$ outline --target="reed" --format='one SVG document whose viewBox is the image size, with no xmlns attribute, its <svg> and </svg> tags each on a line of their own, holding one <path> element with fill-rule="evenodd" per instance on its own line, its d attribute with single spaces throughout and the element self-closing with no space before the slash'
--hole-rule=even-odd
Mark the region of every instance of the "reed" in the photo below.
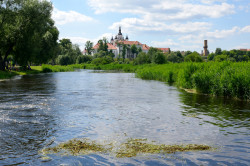
<svg viewBox="0 0 250 166">
<path fill-rule="evenodd" d="M 220 96 L 232 97 L 245 100 L 250 100 L 250 62 L 240 62 L 236 63 L 232 62 L 219 62 L 197 63 L 193 63 L 190 62 L 186 63 L 178 63 L 180 64 L 172 63 L 162 65 L 148 66 L 144 66 L 144 68 L 136 70 L 136 76 L 143 79 L 149 79 L 162 81 L 170 83 L 174 83 L 179 87 L 187 89 L 195 89 L 197 92 L 202 93 Z"/>
</svg>

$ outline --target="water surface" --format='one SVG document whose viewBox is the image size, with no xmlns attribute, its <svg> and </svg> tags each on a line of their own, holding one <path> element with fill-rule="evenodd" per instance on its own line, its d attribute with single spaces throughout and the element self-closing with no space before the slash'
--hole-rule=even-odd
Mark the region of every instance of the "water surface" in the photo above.
<svg viewBox="0 0 250 166">
<path fill-rule="evenodd" d="M 86 70 L 81 70 L 77 72 L 55 73 L 23 76 L 15 79 L 0 82 L 0 165 L 250 165 L 250 137 L 249 133 L 250 125 L 250 104 L 246 102 L 202 95 L 191 94 L 157 81 L 148 81 L 135 78 L 134 74 L 126 73 L 96 73 Z M 114 142 L 121 143 L 130 138 L 146 138 L 160 144 L 207 144 L 218 149 L 214 151 L 181 152 L 167 155 L 147 155 L 143 154 L 132 158 L 117 158 L 111 154 L 95 154 L 76 156 L 61 156 L 54 154 L 49 155 L 50 160 L 43 160 L 39 150 L 49 146 L 57 145 L 73 138 L 86 138 L 100 142 Z"/>
</svg>

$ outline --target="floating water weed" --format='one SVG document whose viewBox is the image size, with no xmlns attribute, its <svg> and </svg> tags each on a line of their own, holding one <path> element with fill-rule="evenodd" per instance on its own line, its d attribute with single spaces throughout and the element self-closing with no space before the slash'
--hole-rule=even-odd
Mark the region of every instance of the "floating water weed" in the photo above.
<svg viewBox="0 0 250 166">
<path fill-rule="evenodd" d="M 108 153 L 113 154 L 118 158 L 130 157 L 134 157 L 138 155 L 139 154 L 166 154 L 178 152 L 193 151 L 198 151 L 209 150 L 213 149 L 210 146 L 206 145 L 189 144 L 187 145 L 174 145 L 156 144 L 152 140 L 151 142 L 146 139 L 133 139 L 131 138 L 126 140 L 126 142 L 121 144 L 116 147 L 115 148 L 115 144 L 111 143 L 104 145 L 98 144 L 97 142 L 88 140 L 89 139 L 74 139 L 69 141 L 65 143 L 62 143 L 56 146 L 43 149 L 41 152 L 44 155 L 56 153 L 70 155 L 84 155 L 94 153 Z"/>
<path fill-rule="evenodd" d="M 145 139 L 128 139 L 126 143 L 124 143 L 121 145 L 121 149 L 117 152 L 116 157 L 120 158 L 127 157 L 133 157 L 138 155 L 139 154 L 165 154 L 179 152 L 190 151 L 194 151 L 198 150 L 201 151 L 206 150 L 210 150 L 211 148 L 210 146 L 206 145 L 189 144 L 187 145 L 171 145 L 159 144 L 159 145 L 152 142 L 149 142 Z"/>
<path fill-rule="evenodd" d="M 101 152 L 106 152 L 107 150 L 108 149 L 103 147 L 105 146 L 99 144 L 94 141 L 91 141 L 87 139 L 73 139 L 67 142 L 63 143 L 62 143 L 56 146 L 43 149 L 42 152 L 44 154 L 59 153 L 59 152 L 61 153 L 74 155 L 87 154 Z"/>
</svg>

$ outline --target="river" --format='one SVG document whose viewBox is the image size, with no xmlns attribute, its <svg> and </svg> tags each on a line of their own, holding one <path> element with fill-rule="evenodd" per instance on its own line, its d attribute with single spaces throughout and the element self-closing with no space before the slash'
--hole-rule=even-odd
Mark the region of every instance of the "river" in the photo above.
<svg viewBox="0 0 250 166">
<path fill-rule="evenodd" d="M 249 102 L 240 101 L 218 97 L 213 97 L 188 93 L 173 86 L 169 86 L 162 82 L 138 79 L 131 73 L 109 73 L 95 72 L 88 70 L 80 70 L 75 72 L 40 74 L 23 76 L 0 82 L 0 165 L 101 165 L 250 165 L 250 106 Z M 91 140 L 121 142 L 129 138 L 145 138 L 160 144 L 205 144 L 216 148 L 211 151 L 202 151 L 180 152 L 166 155 L 158 154 L 143 154 L 129 158 L 117 158 L 113 155 L 109 154 L 96 153 L 85 155 L 72 156 L 72 155 L 63 156 L 51 153 L 46 161 L 39 152 L 43 148 L 65 142 L 74 138 L 87 138 Z"/>
</svg>

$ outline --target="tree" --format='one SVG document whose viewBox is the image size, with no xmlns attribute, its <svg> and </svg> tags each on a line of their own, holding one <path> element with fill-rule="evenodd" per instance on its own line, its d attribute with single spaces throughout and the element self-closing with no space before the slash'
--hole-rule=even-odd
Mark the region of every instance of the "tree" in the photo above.
<svg viewBox="0 0 250 166">
<path fill-rule="evenodd" d="M 71 44 L 73 43 L 69 40 L 71 39 L 62 39 L 61 41 L 60 39 L 59 46 L 60 48 L 59 55 L 67 56 L 67 58 L 64 57 L 63 61 L 69 61 L 65 64 L 73 64 L 76 63 L 76 58 L 77 60 L 78 56 L 82 55 L 81 51 L 79 47 L 79 45 L 75 44 Z M 57 64 L 60 64 L 60 60 L 58 60 L 57 59 Z M 60 59 L 62 58 L 60 56 L 60 58 L 58 57 Z M 66 63 L 62 63 L 64 64 Z"/>
<path fill-rule="evenodd" d="M 161 50 L 158 49 L 153 47 L 150 47 L 150 48 L 147 54 L 148 54 L 150 60 L 152 63 L 152 59 L 155 53 L 156 53 Z"/>
<path fill-rule="evenodd" d="M 183 62 L 184 58 L 183 57 L 180 53 L 181 52 L 177 53 L 179 52 L 171 52 L 171 53 L 167 55 L 166 60 L 170 62 L 178 63 Z"/>
<path fill-rule="evenodd" d="M 222 52 L 221 48 L 216 48 L 215 53 L 215 55 L 221 55 L 222 53 Z"/>
<path fill-rule="evenodd" d="M 88 55 L 90 55 L 92 50 L 93 50 L 93 43 L 91 41 L 87 41 L 85 44 L 85 50 L 86 50 Z"/>
<path fill-rule="evenodd" d="M 165 58 L 163 53 L 161 52 L 155 52 L 157 53 L 153 54 L 152 61 L 152 63 L 159 64 L 164 64 L 165 62 Z"/>
<path fill-rule="evenodd" d="M 138 53 L 142 52 L 142 48 L 140 46 L 138 49 Z"/>
<path fill-rule="evenodd" d="M 134 43 L 131 47 L 131 51 L 134 57 L 135 54 L 138 54 L 138 50 L 135 44 Z M 141 48 L 141 47 L 140 46 L 140 48 Z"/>
<path fill-rule="evenodd" d="M 148 54 L 144 53 L 145 52 L 140 52 L 137 56 L 135 60 L 134 59 L 134 64 L 137 65 L 143 64 L 150 63 L 150 60 Z"/>
<path fill-rule="evenodd" d="M 14 59 L 18 63 L 23 66 L 27 66 L 28 63 L 33 61 L 40 62 L 44 62 L 48 60 L 55 53 L 56 43 L 58 36 L 58 31 L 54 24 L 53 20 L 51 18 L 52 9 L 52 5 L 49 1 L 31 0 L 6 0 L 4 1 L 0 1 L 0 8 L 1 12 L 0 19 L 0 59 L 0 69 L 3 70 L 5 69 L 5 63 L 9 55 L 12 54 Z M 42 49 L 47 48 L 44 50 Z"/>
<path fill-rule="evenodd" d="M 128 45 L 122 44 L 122 45 L 122 57 L 124 61 L 125 57 L 128 47 L 126 46 Z"/>
<path fill-rule="evenodd" d="M 184 59 L 185 62 L 203 62 L 203 60 L 201 56 L 200 56 L 198 52 L 194 51 L 194 52 L 186 56 Z"/>
</svg>

